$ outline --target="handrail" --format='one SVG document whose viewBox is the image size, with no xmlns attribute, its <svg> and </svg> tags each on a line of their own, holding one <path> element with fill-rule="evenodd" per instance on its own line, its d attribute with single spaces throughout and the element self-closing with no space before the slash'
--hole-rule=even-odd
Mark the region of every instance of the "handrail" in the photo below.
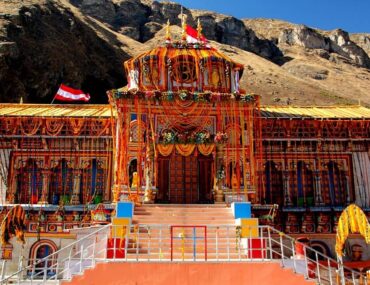
<svg viewBox="0 0 370 285">
<path fill-rule="evenodd" d="M 333 259 L 281 232 L 269 226 L 253 226 L 217 225 L 191 226 L 154 224 L 148 225 L 141 224 L 122 226 L 113 226 L 109 224 L 102 226 L 88 234 L 42 259 L 28 260 L 29 264 L 2 280 L 0 284 L 7 284 L 12 280 L 28 280 L 33 284 L 44 284 L 50 280 L 70 280 L 74 274 L 81 273 L 87 268 L 93 268 L 97 262 L 126 262 L 201 261 L 223 262 L 238 261 L 246 262 L 251 261 L 257 262 L 274 261 L 280 262 L 281 266 L 290 268 L 295 272 L 301 274 L 307 279 L 316 280 L 318 284 L 355 285 L 368 285 L 366 276 L 347 267 Z M 295 251 L 298 244 L 304 251 L 302 257 Z"/>
<path fill-rule="evenodd" d="M 34 272 L 37 265 L 43 264 L 47 265 L 51 258 L 52 259 L 57 258 L 58 254 L 70 248 L 72 248 L 76 245 L 101 232 L 106 229 L 109 229 L 111 225 L 107 224 L 108 225 L 100 226 L 95 226 L 83 228 L 84 230 L 93 228 L 98 227 L 98 229 L 97 230 L 93 232 L 88 234 L 80 239 L 73 242 L 64 247 L 45 257 L 40 259 L 35 263 L 29 265 L 20 269 L 14 273 L 8 276 L 0 281 L 1 282 L 0 284 L 4 284 L 4 281 L 6 285 L 8 281 L 10 281 L 14 276 L 19 276 L 22 272 L 32 270 L 30 271 Z M 42 274 L 40 273 L 36 273 L 36 276 Z"/>
</svg>

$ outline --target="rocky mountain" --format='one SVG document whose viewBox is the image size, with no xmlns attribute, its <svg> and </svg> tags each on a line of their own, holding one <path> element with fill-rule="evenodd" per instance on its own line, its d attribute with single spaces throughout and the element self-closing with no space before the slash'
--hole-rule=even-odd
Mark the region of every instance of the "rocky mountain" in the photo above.
<svg viewBox="0 0 370 285">
<path fill-rule="evenodd" d="M 63 82 L 90 92 L 94 103 L 106 102 L 105 90 L 121 87 L 127 83 L 121 65 L 125 59 L 164 42 L 164 24 L 170 19 L 173 34 L 179 34 L 181 5 L 175 3 L 144 0 L 3 0 L 0 4 L 0 100 L 18 102 L 20 97 L 29 102 L 50 102 L 59 84 Z M 342 30 L 324 31 L 277 20 L 265 19 L 240 19 L 207 11 L 201 11 L 184 8 L 183 12 L 187 17 L 187 23 L 194 26 L 199 19 L 203 27 L 204 35 L 211 41 L 213 45 L 237 61 L 245 64 L 245 72 L 242 81 L 242 87 L 248 91 L 261 95 L 263 104 L 348 104 L 361 102 L 370 105 L 370 34 L 349 34 Z"/>
</svg>

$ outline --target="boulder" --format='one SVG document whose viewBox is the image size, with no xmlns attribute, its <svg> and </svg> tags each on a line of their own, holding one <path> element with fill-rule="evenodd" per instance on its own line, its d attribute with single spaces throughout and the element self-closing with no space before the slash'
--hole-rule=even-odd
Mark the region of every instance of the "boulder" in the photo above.
<svg viewBox="0 0 370 285">
<path fill-rule="evenodd" d="M 289 29 L 285 29 L 280 33 L 278 41 L 279 44 L 297 45 L 305 48 L 312 49 L 316 49 L 329 50 L 330 46 L 330 41 L 316 31 L 310 28 L 303 25 L 299 25 Z"/>
</svg>

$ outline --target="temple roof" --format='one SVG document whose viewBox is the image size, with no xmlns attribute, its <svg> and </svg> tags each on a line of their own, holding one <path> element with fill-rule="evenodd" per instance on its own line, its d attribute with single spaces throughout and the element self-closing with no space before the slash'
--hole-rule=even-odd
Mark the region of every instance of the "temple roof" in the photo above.
<svg viewBox="0 0 370 285">
<path fill-rule="evenodd" d="M 177 43 L 168 43 L 167 45 L 154 48 L 126 61 L 124 65 L 128 82 L 128 90 L 143 91 L 153 91 L 157 90 L 163 92 L 184 90 L 201 92 L 208 91 L 223 93 L 243 92 L 239 88 L 239 81 L 244 69 L 243 65 L 233 61 L 227 56 L 215 49 L 204 45 Z"/>
<path fill-rule="evenodd" d="M 312 119 L 370 119 L 370 109 L 362 106 L 299 106 L 301 107 L 293 106 L 262 106 L 260 109 L 262 118 L 282 118 L 297 119 L 301 118 Z"/>
<path fill-rule="evenodd" d="M 4 116 L 45 117 L 111 117 L 111 110 L 109 105 L 88 105 L 84 104 L 79 105 L 65 104 L 56 105 L 46 104 L 0 104 L 0 116 Z"/>
<path fill-rule="evenodd" d="M 0 116 L 27 117 L 96 117 L 105 117 L 107 118 L 111 116 L 111 110 L 109 104 L 91 105 L 82 104 L 80 105 L 64 104 L 59 105 L 41 104 L 0 104 Z M 362 106 L 321 106 L 307 107 L 303 106 L 299 107 L 295 106 L 261 106 L 260 110 L 262 118 L 298 119 L 302 118 L 309 119 L 370 119 L 370 109 Z"/>
</svg>

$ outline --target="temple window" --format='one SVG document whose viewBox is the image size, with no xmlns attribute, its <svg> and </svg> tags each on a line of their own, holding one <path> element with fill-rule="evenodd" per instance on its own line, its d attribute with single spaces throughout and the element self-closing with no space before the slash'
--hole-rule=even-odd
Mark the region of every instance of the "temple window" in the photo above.
<svg viewBox="0 0 370 285">
<path fill-rule="evenodd" d="M 106 183 L 106 174 L 102 166 L 102 162 L 97 159 L 92 159 L 89 164 L 87 168 L 83 169 L 82 174 L 81 187 L 83 195 L 83 203 L 92 203 L 92 200 L 103 195 Z"/>
<path fill-rule="evenodd" d="M 172 59 L 173 63 L 172 64 L 172 72 L 171 74 L 172 84 L 175 90 L 177 89 L 179 90 L 182 88 L 188 89 L 189 88 L 195 88 L 197 80 L 197 70 L 195 60 L 193 56 L 184 55 L 180 55 Z"/>
<path fill-rule="evenodd" d="M 17 175 L 17 184 L 18 202 L 26 204 L 36 204 L 41 196 L 42 190 L 42 177 L 41 170 L 38 166 L 36 161 L 33 159 L 28 159 L 25 166 L 20 169 Z"/>
<path fill-rule="evenodd" d="M 324 203 L 331 206 L 339 206 L 344 205 L 345 201 L 345 171 L 340 169 L 338 163 L 334 162 L 335 161 L 330 161 L 325 165 L 325 169 L 322 173 L 323 192 L 324 198 Z"/>
<path fill-rule="evenodd" d="M 143 57 L 141 61 L 142 71 L 141 73 L 142 77 L 141 83 L 147 88 L 150 87 L 154 89 L 159 89 L 158 86 L 162 84 L 163 80 L 163 76 L 162 76 L 160 67 L 158 63 L 158 56 L 156 55 L 150 55 Z"/>
<path fill-rule="evenodd" d="M 278 167 L 276 163 L 272 161 L 267 161 L 265 165 L 265 201 L 268 205 L 272 203 L 282 205 L 284 197 L 283 192 L 283 185 L 282 172 Z"/>
<path fill-rule="evenodd" d="M 130 161 L 129 168 L 129 185 L 132 185 L 133 175 L 134 172 L 137 172 L 137 159 L 134 159 Z"/>
<path fill-rule="evenodd" d="M 291 184 L 292 192 L 296 194 L 297 206 L 313 206 L 313 199 L 314 195 L 313 190 L 314 184 L 313 177 L 313 173 L 307 164 L 303 161 L 298 161 L 296 166 L 296 170 L 292 178 L 297 178 L 291 180 L 295 181 Z"/>
<path fill-rule="evenodd" d="M 131 121 L 130 126 L 130 141 L 133 142 L 145 142 L 146 140 L 146 132 L 145 119 L 146 119 L 143 115 L 142 118 L 140 126 L 140 130 L 139 129 L 139 124 L 138 120 L 135 120 Z M 141 139 L 139 141 L 139 132 L 140 132 L 141 136 L 140 135 Z"/>
<path fill-rule="evenodd" d="M 202 68 L 202 72 L 204 88 L 206 90 L 226 92 L 230 92 L 230 76 L 229 69 L 226 68 L 225 62 L 217 58 L 205 58 L 201 64 Z"/>
<path fill-rule="evenodd" d="M 59 199 L 64 204 L 68 204 L 71 197 L 72 192 L 73 188 L 73 169 L 68 167 L 67 161 L 63 157 L 59 162 L 57 166 L 53 168 L 51 172 L 50 191 L 50 195 L 49 195 L 51 199 L 53 204 L 57 204 Z"/>
</svg>

